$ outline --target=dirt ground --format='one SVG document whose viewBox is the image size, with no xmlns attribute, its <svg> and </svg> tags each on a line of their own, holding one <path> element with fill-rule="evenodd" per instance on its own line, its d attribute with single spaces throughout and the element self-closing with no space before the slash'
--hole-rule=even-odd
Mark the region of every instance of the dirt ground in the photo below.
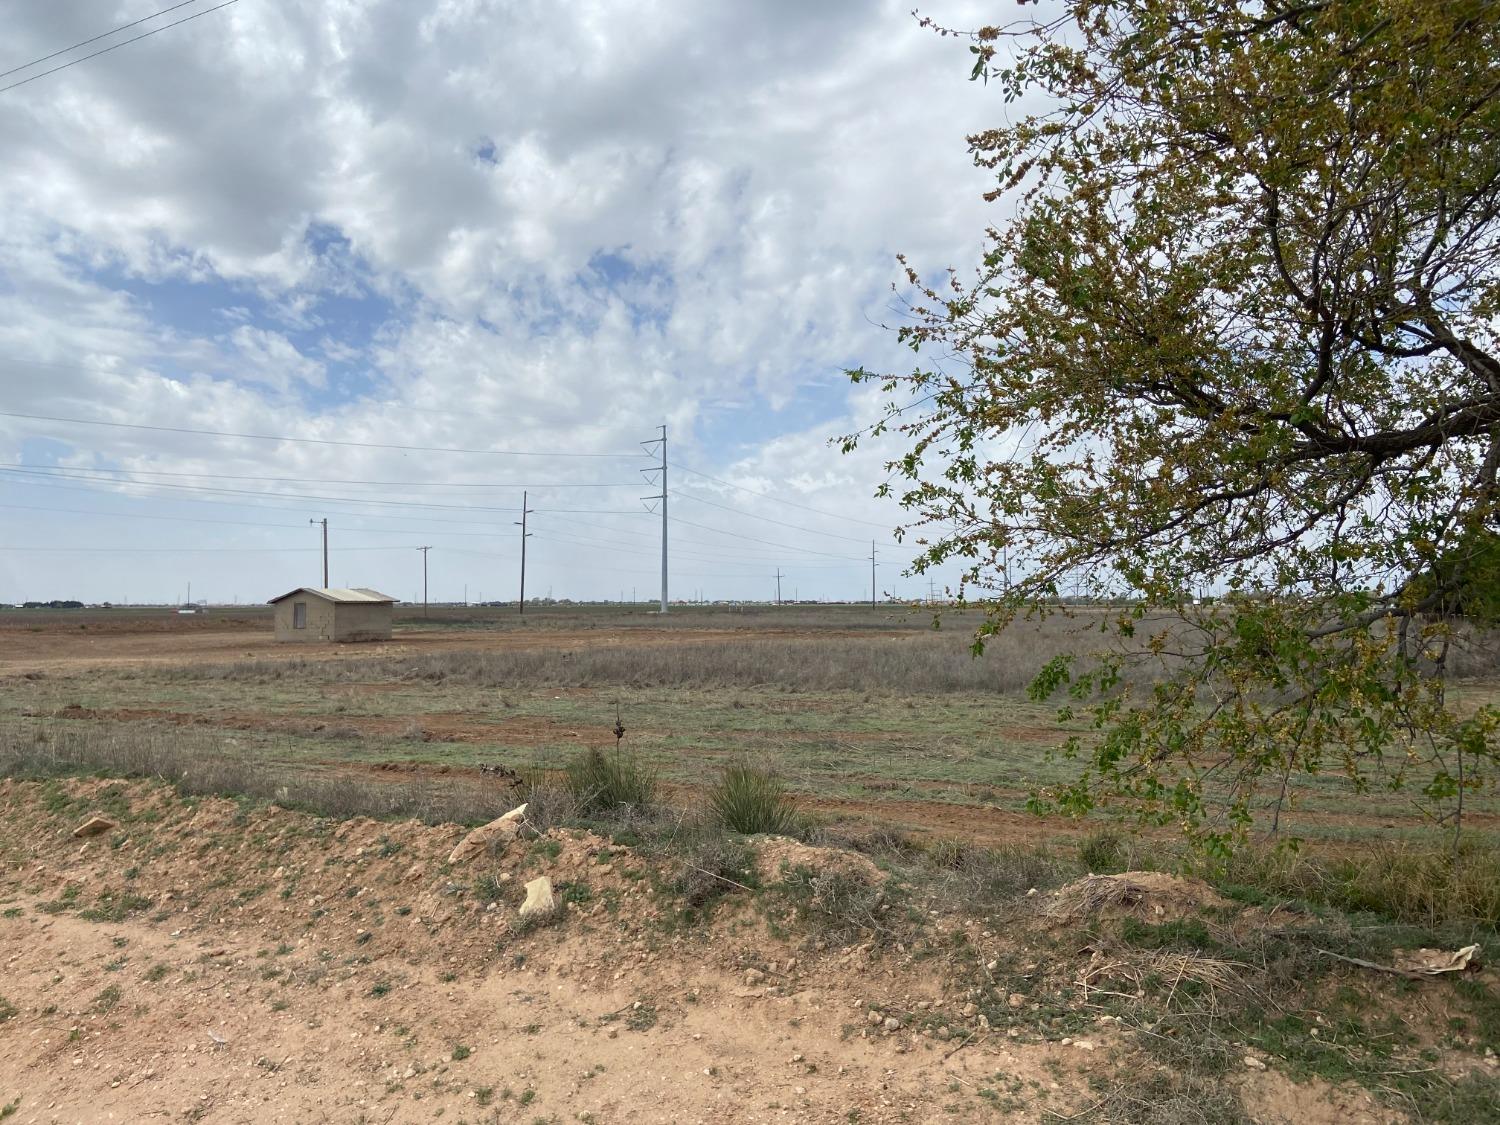
<svg viewBox="0 0 1500 1125">
<path fill-rule="evenodd" d="M 614 630 L 589 626 L 528 631 L 518 629 L 471 631 L 414 628 L 396 631 L 392 641 L 361 644 L 295 644 L 275 642 L 267 622 L 264 628 L 208 628 L 189 626 L 122 630 L 106 624 L 67 628 L 65 621 L 43 626 L 18 626 L 0 622 L 0 676 L 39 672 L 69 672 L 93 667 L 143 665 L 164 666 L 256 660 L 298 659 L 337 660 L 411 656 L 434 652 L 495 651 L 545 648 L 634 646 L 710 642 L 744 638 L 746 629 L 696 628 L 692 630 Z M 758 627 L 753 630 L 757 638 L 795 638 L 881 635 L 872 631 L 853 633 L 822 629 L 813 632 Z"/>
<path fill-rule="evenodd" d="M 967 1001 L 974 967 L 965 956 L 916 958 L 911 950 L 816 941 L 742 898 L 729 898 L 707 926 L 673 926 L 674 905 L 630 852 L 583 833 L 566 833 L 452 870 L 443 863 L 463 829 L 357 820 L 340 823 L 224 800 L 184 801 L 168 788 L 90 781 L 0 784 L 4 866 L 0 887 L 0 1099 L 18 1122 L 189 1121 L 232 1122 L 734 1122 L 1059 1121 L 1108 1100 L 1129 1053 L 1107 1018 L 1081 1033 L 1040 1040 L 987 1026 Z M 1274 1071 L 1248 1068 L 1232 1078 L 1253 1118 L 1264 1123 L 1395 1121 L 1362 1091 L 1294 1084 Z M 515 914 L 522 881 L 547 873 L 569 904 L 558 922 L 526 933 Z M 972 935 L 979 959 L 1007 941 L 986 919 L 950 917 L 935 924 Z M 114 817 L 117 828 L 85 841 L 70 829 L 95 810 Z M 777 847 L 798 862 L 820 862 L 819 850 L 788 842 Z M 496 891 L 487 904 L 472 889 L 481 874 Z"/>
</svg>

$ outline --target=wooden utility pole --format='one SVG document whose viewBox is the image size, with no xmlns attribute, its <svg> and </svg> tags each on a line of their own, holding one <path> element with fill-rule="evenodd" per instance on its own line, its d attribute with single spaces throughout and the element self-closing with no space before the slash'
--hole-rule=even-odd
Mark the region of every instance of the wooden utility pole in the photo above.
<svg viewBox="0 0 1500 1125">
<path fill-rule="evenodd" d="M 876 608 L 876 543 L 872 540 L 870 561 L 871 563 L 871 603 L 872 609 Z"/>
<path fill-rule="evenodd" d="M 423 584 L 422 597 L 424 618 L 428 617 L 428 570 L 427 563 L 430 546 L 422 546 L 417 548 L 423 555 Z"/>
<path fill-rule="evenodd" d="M 528 493 L 523 491 L 522 519 L 514 522 L 521 528 L 520 589 L 518 603 L 518 614 L 524 614 L 525 602 L 526 541 L 531 536 L 527 529 L 527 517 L 531 510 L 528 507 L 527 499 Z"/>
<path fill-rule="evenodd" d="M 781 592 L 781 581 L 783 577 L 782 570 L 778 567 L 775 577 L 777 585 L 776 604 L 780 605 L 782 601 Z"/>
<path fill-rule="evenodd" d="M 310 519 L 309 523 L 315 525 L 321 523 L 322 529 L 323 586 L 326 590 L 329 585 L 328 531 L 328 521 L 326 517 L 322 519 Z"/>
</svg>

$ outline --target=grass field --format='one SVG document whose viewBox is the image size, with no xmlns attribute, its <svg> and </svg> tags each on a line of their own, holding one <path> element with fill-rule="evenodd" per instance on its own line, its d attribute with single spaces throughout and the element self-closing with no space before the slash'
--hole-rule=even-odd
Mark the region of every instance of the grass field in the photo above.
<svg viewBox="0 0 1500 1125">
<path fill-rule="evenodd" d="M 1478 963 L 1500 956 L 1500 808 L 1492 790 L 1471 803 L 1458 855 L 1402 792 L 1355 792 L 1341 777 L 1304 778 L 1283 831 L 1303 839 L 1301 849 L 1242 848 L 1227 862 L 1189 854 L 1169 828 L 1142 830 L 1101 813 L 1084 821 L 1037 818 L 1024 809 L 1035 787 L 1069 779 L 1078 767 L 1057 750 L 1094 736 L 1026 697 L 1036 665 L 1099 623 L 1088 614 L 1020 627 L 975 659 L 968 650 L 977 617 L 866 607 L 680 608 L 666 619 L 630 607 L 551 609 L 521 618 L 494 609 L 401 620 L 392 642 L 357 646 L 275 645 L 260 609 L 178 618 L 166 610 L 0 614 L 0 797 L 15 828 L 0 846 L 13 873 L 6 918 L 75 926 L 68 941 L 85 943 L 91 927 L 148 921 L 98 943 L 99 975 L 74 988 L 73 1010 L 98 1006 L 124 964 L 118 949 L 153 948 L 164 964 L 187 918 L 221 953 L 226 918 L 246 928 L 250 989 L 282 978 L 265 963 L 302 949 L 299 985 L 264 997 L 271 1017 L 302 1001 L 298 1026 L 328 1003 L 320 974 L 342 952 L 347 971 L 380 974 L 349 995 L 379 1032 L 394 975 L 427 943 L 445 988 L 461 955 L 479 965 L 476 981 L 522 969 L 538 946 L 524 925 L 495 941 L 534 864 L 556 863 L 557 888 L 571 905 L 559 965 L 611 965 L 627 940 L 654 979 L 673 981 L 719 951 L 739 985 L 811 959 L 825 994 L 864 994 L 896 966 L 917 1050 L 890 1058 L 947 1063 L 956 1049 L 979 1070 L 914 1095 L 966 1120 L 959 1093 L 988 1121 L 998 1106 L 1030 1113 L 1079 1073 L 1048 1055 L 1037 1072 L 1053 1085 L 993 1080 L 1012 1052 L 1049 1052 L 1087 1034 L 1113 1066 L 1044 1119 L 1245 1125 L 1251 1120 L 1483 1121 L 1500 1090 L 1492 968 L 1436 982 L 1389 976 L 1404 950 L 1479 948 Z M 526 848 L 468 871 L 452 867 L 453 823 L 483 823 L 525 801 Z M 843 1057 L 876 1032 L 869 1011 L 827 1013 L 821 1038 Z M 602 1018 L 698 1007 L 673 988 L 602 1000 Z M 44 956 L 13 1003 L 35 1020 L 51 1019 L 51 964 Z M 1165 899 L 1081 906 L 1060 916 L 1068 896 L 1144 881 Z M 115 818 L 107 846 L 78 845 L 72 827 L 96 811 Z M 1455 686 L 1460 705 L 1490 698 L 1500 680 L 1468 678 Z M 562 866 L 573 832 L 593 840 L 594 856 Z M 424 1020 L 450 1011 L 452 998 L 408 1003 Z M 757 1040 L 784 1060 L 782 1017 Z M 52 886 L 36 873 L 51 854 L 68 878 Z M 268 1034 L 269 1017 L 248 1018 L 240 1035 Z M 1285 1076 L 1284 1104 L 1257 1103 Z M 942 995 L 913 1006 L 914 981 Z M 390 957 L 369 952 L 390 926 Z"/>
<path fill-rule="evenodd" d="M 1067 779 L 1077 767 L 1055 753 L 1068 736 L 1091 737 L 1083 722 L 1060 723 L 1052 707 L 1027 700 L 1024 689 L 1038 663 L 1088 637 L 1090 616 L 1017 626 L 976 659 L 968 651 L 976 614 L 948 614 L 937 631 L 930 611 L 897 607 L 682 607 L 665 618 L 630 607 L 545 608 L 519 617 L 511 609 L 435 607 L 429 620 L 403 615 L 393 644 L 369 646 L 274 646 L 265 611 L 238 609 L 191 617 L 150 610 L 11 612 L 1 617 L 0 733 L 13 745 L 34 745 L 38 737 L 107 737 L 110 731 L 171 732 L 204 755 L 231 753 L 286 770 L 414 783 L 417 777 L 498 765 L 520 770 L 558 770 L 585 748 L 613 746 L 616 718 L 627 730 L 622 746 L 678 788 L 698 788 L 724 764 L 747 761 L 779 770 L 811 812 L 836 819 L 879 820 L 931 834 L 997 842 L 1073 835 L 1092 826 L 1033 818 L 1023 810 L 1032 789 Z M 1377 790 L 1352 797 L 1346 782 L 1335 776 L 1305 779 L 1283 830 L 1312 840 L 1427 839 L 1431 831 L 1405 794 Z M 1481 837 L 1500 826 L 1500 803 L 1490 794 L 1470 806 L 1472 830 Z M 1487 697 L 1493 685 L 1475 680 L 1458 686 L 1460 696 Z M 206 656 L 190 645 L 223 641 Z"/>
</svg>

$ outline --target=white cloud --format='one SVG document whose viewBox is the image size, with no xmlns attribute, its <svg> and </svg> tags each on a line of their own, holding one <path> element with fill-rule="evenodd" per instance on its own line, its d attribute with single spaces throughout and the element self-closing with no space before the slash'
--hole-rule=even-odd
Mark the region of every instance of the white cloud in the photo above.
<svg viewBox="0 0 1500 1125">
<path fill-rule="evenodd" d="M 826 510 L 880 520 L 895 515 L 867 498 L 880 477 L 878 456 L 843 458 L 822 440 L 871 416 L 868 392 L 826 390 L 847 363 L 908 364 L 879 327 L 900 249 L 928 269 L 971 262 L 986 214 L 963 138 L 998 112 L 995 96 L 967 82 L 962 48 L 918 29 L 902 3 L 507 3 L 470 0 L 417 6 L 390 1 L 292 6 L 247 2 L 1 95 L 0 394 L 6 409 L 238 432 L 283 432 L 395 444 L 627 452 L 665 418 L 686 462 Z M 358 478 L 570 482 L 633 479 L 634 462 L 494 459 L 233 441 L 126 430 L 70 430 L 86 461 L 144 468 Z M 12 14 L 6 57 L 24 59 L 98 32 L 109 17 L 87 5 L 42 5 Z M 0 579 L 28 587 L 49 571 L 61 596 L 90 585 L 85 569 L 0 557 Z M 702 521 L 810 550 L 837 540 L 710 510 Z M 616 589 L 597 558 L 559 555 L 557 587 L 598 594 Z M 819 519 L 739 493 L 723 502 L 795 524 Z M 630 488 L 589 492 L 588 507 L 640 508 Z M 0 446 L 17 452 L 37 428 L 0 418 Z M 196 304 L 142 299 L 164 281 L 203 295 Z M 967 2 L 933 13 L 956 25 L 978 24 L 985 9 Z M 705 555 L 733 556 L 733 540 L 701 534 Z M 142 0 L 117 5 L 120 23 L 152 9 Z M 811 386 L 819 413 L 802 416 Z M 382 324 L 353 324 L 376 309 Z"/>
</svg>

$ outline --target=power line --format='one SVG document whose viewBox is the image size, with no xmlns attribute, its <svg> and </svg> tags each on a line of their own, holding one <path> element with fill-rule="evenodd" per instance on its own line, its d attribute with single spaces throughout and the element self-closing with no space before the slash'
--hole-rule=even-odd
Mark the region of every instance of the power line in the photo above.
<svg viewBox="0 0 1500 1125">
<path fill-rule="evenodd" d="M 635 459 L 636 454 L 590 453 L 551 451 L 523 451 L 406 445 L 231 432 L 191 428 L 105 421 L 0 411 L 0 417 L 71 424 L 251 440 L 286 442 L 353 448 L 366 448 L 413 452 L 430 452 L 519 457 L 523 456 L 581 458 Z"/>
<path fill-rule="evenodd" d="M 144 23 L 200 0 L 182 0 L 180 2 L 136 20 L 116 27 L 110 30 L 63 48 L 19 66 L 0 72 L 0 79 L 25 70 L 84 46 Z"/>
<path fill-rule="evenodd" d="M 72 60 L 29 77 L 0 88 L 0 93 L 16 88 L 142 40 L 232 5 L 239 0 L 225 0 L 220 4 L 177 20 L 118 43 Z M 135 22 L 138 24 L 175 9 L 169 8 Z M 8 72 L 13 73 L 17 70 L 23 70 L 45 60 L 39 59 Z M 76 44 L 55 54 L 64 53 L 84 44 Z M 108 32 L 84 43 L 91 42 L 116 32 Z M 114 30 L 122 30 L 136 24 L 128 24 Z"/>
<path fill-rule="evenodd" d="M 888 532 L 891 528 L 886 524 L 829 512 L 755 490 L 692 468 L 674 462 L 672 467 L 758 497 L 830 518 L 838 519 L 880 528 Z"/>
<path fill-rule="evenodd" d="M 596 483 L 592 482 L 539 484 L 421 481 L 388 481 L 356 479 L 246 475 L 203 471 L 197 472 L 70 466 L 35 465 L 27 462 L 0 462 L 0 467 L 71 474 L 121 474 L 178 478 L 200 478 L 259 482 L 356 485 L 391 487 L 440 487 L 444 488 L 500 490 L 518 487 L 544 489 L 579 488 L 636 488 L 631 482 Z"/>
<path fill-rule="evenodd" d="M 263 547 L 57 547 L 0 545 L 0 551 L 16 552 L 97 553 L 170 553 L 193 552 L 226 553 L 259 553 L 320 552 L 321 548 Z M 344 551 L 404 551 L 412 548 L 404 546 L 376 546 L 340 548 Z"/>
<path fill-rule="evenodd" d="M 368 497 L 333 496 L 321 494 L 285 491 L 268 493 L 261 490 L 156 482 L 139 482 L 108 479 L 71 477 L 58 474 L 46 469 L 16 469 L 0 468 L 0 474 L 17 474 L 57 479 L 86 480 L 96 484 L 230 495 L 263 496 L 269 495 L 280 498 L 449 511 L 477 511 L 501 513 L 515 513 L 516 508 L 487 505 L 427 503 L 413 501 L 385 500 Z M 639 515 L 635 510 L 566 509 L 540 509 L 559 513 L 617 515 Z"/>
<path fill-rule="evenodd" d="M 775 552 L 764 556 L 750 555 L 744 550 L 711 543 L 688 541 L 680 544 L 682 557 L 701 562 L 745 562 L 762 557 L 770 563 L 789 550 L 847 561 L 847 557 L 743 535 L 675 518 L 672 523 L 767 546 Z M 147 482 L 143 487 L 184 489 L 195 492 L 221 493 L 292 500 L 316 500 L 373 504 L 378 506 L 406 504 L 400 501 L 383 501 L 366 498 L 327 497 L 298 493 L 268 493 Z M 626 550 L 617 542 L 621 538 L 660 544 L 655 534 L 612 527 L 606 529 L 590 522 L 566 518 L 556 521 L 568 525 L 576 524 L 609 538 L 574 542 L 586 546 L 605 546 L 615 550 Z M 389 520 L 402 520 L 423 524 L 449 524 L 461 527 L 497 527 L 496 531 L 450 531 L 439 533 L 452 536 L 503 537 L 498 525 L 479 520 L 446 520 L 428 516 L 419 517 L 403 516 L 382 511 L 374 514 Z M 293 528 L 301 525 L 260 524 L 250 521 L 211 521 L 190 517 L 152 516 L 139 513 L 114 513 L 32 506 L 32 510 L 46 510 L 111 518 L 143 518 L 178 521 L 239 523 L 244 525 Z M 172 497 L 174 502 L 300 512 L 304 510 L 290 505 L 242 502 L 226 498 Z M 118 490 L 57 483 L 51 475 L 36 469 L 39 479 L 11 479 L 10 483 L 98 494 L 121 495 Z M 538 509 L 565 517 L 581 515 L 640 516 L 640 512 L 585 509 Z M 413 503 L 409 507 L 450 511 L 477 511 L 514 513 L 515 509 L 456 505 L 428 505 Z M 410 529 L 350 528 L 346 533 L 411 534 Z M 62 477 L 82 484 L 129 485 L 134 482 Z M 570 542 L 549 532 L 544 538 Z M 5 473 L 25 471 L 0 469 L 0 481 Z M 360 512 L 344 513 L 360 519 Z"/>
<path fill-rule="evenodd" d="M 718 534 L 774 547 L 827 557 L 843 559 L 848 557 L 803 547 L 748 536 L 682 520 L 673 516 L 671 522 Z"/>
<path fill-rule="evenodd" d="M 791 529 L 852 542 L 864 543 L 868 540 L 861 537 L 846 536 L 790 523 L 761 515 L 728 505 L 705 499 L 690 492 L 679 492 L 678 496 L 706 505 Z M 885 544 L 894 547 L 899 547 L 899 544 Z"/>
</svg>

